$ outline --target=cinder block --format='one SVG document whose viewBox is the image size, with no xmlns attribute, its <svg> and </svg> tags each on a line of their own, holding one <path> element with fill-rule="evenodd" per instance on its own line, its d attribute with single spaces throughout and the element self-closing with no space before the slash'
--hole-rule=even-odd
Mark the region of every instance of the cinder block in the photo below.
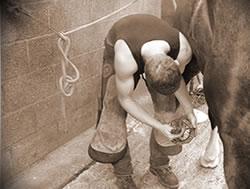
<svg viewBox="0 0 250 189">
<path fill-rule="evenodd" d="M 134 0 L 119 0 L 119 3 L 120 7 L 126 6 L 128 4 Z M 143 0 L 137 0 L 140 1 L 145 1 Z"/>
<path fill-rule="evenodd" d="M 85 105 L 95 101 L 96 99 L 97 101 L 98 92 L 100 87 L 101 86 L 96 84 L 100 83 L 98 81 L 100 77 L 96 76 L 94 76 L 85 81 L 77 83 L 76 87 L 75 85 L 75 90 L 72 96 L 70 97 L 64 98 L 65 102 L 65 111 L 67 118 L 68 118 L 72 117 L 75 111 L 81 107 L 85 106 Z"/>
<path fill-rule="evenodd" d="M 2 137 L 2 142 L 3 148 L 8 147 L 12 145 L 20 140 L 33 133 L 36 131 L 36 119 L 35 112 L 32 106 L 19 111 L 8 116 L 4 116 L 3 118 Z"/>
<path fill-rule="evenodd" d="M 61 121 L 63 119 L 61 103 L 61 97 L 60 99 L 61 94 L 56 94 L 56 95 L 49 97 L 33 105 L 34 112 L 36 119 L 36 125 L 37 129 L 44 128 L 42 127 L 47 127 L 48 125 L 52 125 L 57 123 Z"/>
<path fill-rule="evenodd" d="M 59 31 L 68 31 L 87 23 L 90 22 L 90 14 L 91 0 L 80 0 L 82 1 L 76 0 L 71 0 L 70 2 L 67 0 L 59 0 L 61 1 L 56 1 L 54 5 L 49 7 L 49 13 L 50 25 Z"/>
<path fill-rule="evenodd" d="M 114 23 L 114 22 L 118 20 L 118 15 L 112 17 L 96 24 L 83 30 L 74 33 L 70 35 L 70 36 L 72 43 L 72 50 L 70 54 L 70 55 L 74 57 L 86 53 L 91 52 L 104 47 L 104 41 L 107 34 L 110 29 Z"/>
<path fill-rule="evenodd" d="M 96 67 L 94 66 L 98 65 L 99 61 L 94 57 L 95 53 L 91 52 L 93 53 L 89 53 L 81 55 L 71 59 L 74 64 L 78 69 L 80 74 L 80 77 L 79 82 L 82 82 L 92 76 L 97 74 L 96 71 Z M 71 70 L 69 69 L 67 73 L 71 75 L 75 74 L 71 68 Z"/>
<path fill-rule="evenodd" d="M 6 81 L 3 85 L 3 98 L 4 102 L 3 106 L 4 110 L 4 114 L 15 111 L 27 105 L 34 103 L 40 99 L 44 98 L 53 94 L 57 91 L 56 86 L 55 73 L 53 67 L 49 67 L 40 71 L 34 72 L 31 74 L 29 74 L 17 79 L 13 79 Z"/>
<path fill-rule="evenodd" d="M 69 36 L 71 38 L 72 44 L 71 51 L 70 55 L 73 57 L 93 51 L 98 49 L 104 46 L 104 38 L 100 37 L 99 32 L 96 28 L 98 26 L 94 25 L 92 26 L 74 33 Z"/>
<path fill-rule="evenodd" d="M 96 32 L 96 36 L 98 37 L 96 40 L 97 42 L 99 38 L 99 43 L 102 47 L 104 45 L 103 42 L 106 37 L 108 33 L 108 32 L 116 21 L 120 19 L 119 14 L 118 14 L 116 15 L 115 15 L 98 23 L 95 27 L 97 28 L 95 29 L 97 33 Z"/>
<path fill-rule="evenodd" d="M 85 53 L 90 52 L 90 49 L 93 49 L 93 41 L 94 31 L 93 27 L 89 27 L 89 28 L 84 29 L 73 33 L 69 35 L 69 36 L 71 40 L 71 47 L 70 54 L 72 57 L 77 56 L 78 56 Z"/>
<path fill-rule="evenodd" d="M 29 40 L 28 42 L 28 45 L 30 61 L 30 70 L 35 71 L 35 70 L 39 70 L 45 67 L 50 66 L 54 64 L 60 64 L 60 60 L 61 54 L 59 54 L 59 50 L 57 46 L 57 41 L 58 37 L 54 35 L 50 36 L 46 36 L 38 39 Z"/>
<path fill-rule="evenodd" d="M 36 162 L 42 158 L 48 153 L 55 149 L 59 144 L 58 143 L 58 133 L 57 126 L 56 124 L 54 125 L 49 125 L 45 127 L 33 134 L 28 136 L 19 142 L 12 146 L 11 151 L 12 149 L 12 160 L 13 168 L 12 166 L 13 173 L 12 177 L 13 177 Z"/>
<path fill-rule="evenodd" d="M 125 17 L 123 16 L 129 15 L 141 13 L 143 13 L 143 5 L 144 1 L 142 0 L 138 0 L 138 1 L 131 5 L 130 6 L 119 13 L 120 17 Z M 129 3 L 128 1 L 127 5 Z"/>
<path fill-rule="evenodd" d="M 4 81 L 8 79 L 10 79 L 14 77 L 20 76 L 29 72 L 28 58 L 27 53 L 26 42 L 23 42 L 19 43 L 15 43 L 10 45 L 6 45 L 2 46 L 2 53 L 1 51 L 2 59 L 2 80 Z"/>
<path fill-rule="evenodd" d="M 2 99 L 3 105 L 2 103 L 3 111 L 3 115 L 13 112 L 23 107 L 28 104 L 29 100 L 27 96 L 23 94 L 25 93 L 24 88 L 26 88 L 24 80 L 21 80 L 13 79 L 7 81 L 2 84 L 2 93 L 3 101 Z"/>
<path fill-rule="evenodd" d="M 100 74 L 100 68 L 103 62 L 103 50 L 102 48 L 100 49 L 78 57 L 73 58 L 72 60 L 78 68 L 80 72 L 81 78 L 80 76 L 80 81 L 83 81 L 87 79 L 92 76 Z"/>
<path fill-rule="evenodd" d="M 68 117 L 66 125 L 66 132 L 62 132 L 62 130 L 58 129 L 60 132 L 60 138 L 61 144 L 65 143 L 69 138 L 72 138 L 76 136 L 80 133 L 91 127 L 95 125 L 97 120 L 97 101 L 93 100 L 86 104 L 78 108 L 73 112 L 75 113 L 72 112 L 71 116 Z"/>
<path fill-rule="evenodd" d="M 91 11 L 91 20 L 95 20 L 107 15 L 111 13 L 115 10 L 119 9 L 119 1 L 115 0 L 104 0 L 106 1 L 100 0 L 92 0 Z"/>
<path fill-rule="evenodd" d="M 1 179 L 3 180 L 1 180 L 4 184 L 13 174 L 13 162 L 12 158 L 11 151 L 12 150 L 8 149 L 3 150 L 2 148 L 1 153 L 1 172 L 2 170 L 1 175 L 2 176 Z"/>
<path fill-rule="evenodd" d="M 96 61 L 94 62 L 96 62 L 95 67 L 96 65 L 96 73 L 97 75 L 101 75 L 102 73 L 103 58 L 104 48 L 103 48 L 99 49 L 99 50 L 95 52 L 94 56 Z"/>
<path fill-rule="evenodd" d="M 147 14 L 151 14 L 159 17 L 161 16 L 161 0 L 153 0 L 147 1 L 149 0 L 144 0 L 144 3 L 143 12 Z M 166 0 L 168 1 L 170 0 Z"/>
<path fill-rule="evenodd" d="M 10 14 L 8 14 L 3 20 L 2 18 L 3 23 L 1 24 L 5 27 L 2 27 L 2 41 L 3 43 L 7 43 L 19 40 L 23 40 L 28 38 L 32 38 L 38 36 L 50 33 L 52 31 L 49 31 L 48 27 L 47 27 L 40 23 L 40 21 L 46 24 L 48 24 L 48 7 L 51 3 L 48 1 L 43 1 L 41 2 L 27 3 L 23 4 L 23 6 L 35 19 L 39 20 L 39 22 L 26 15 L 22 14 L 18 16 L 14 16 Z"/>
<path fill-rule="evenodd" d="M 17 27 L 15 23 L 16 21 L 12 18 L 7 15 L 5 16 L 1 15 L 1 43 L 4 44 L 10 43 L 15 41 L 18 40 L 19 36 L 17 29 Z"/>
</svg>

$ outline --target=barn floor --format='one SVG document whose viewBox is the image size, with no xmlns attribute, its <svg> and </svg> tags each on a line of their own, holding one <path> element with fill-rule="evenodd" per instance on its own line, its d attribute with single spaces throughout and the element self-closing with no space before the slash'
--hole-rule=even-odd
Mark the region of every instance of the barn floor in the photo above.
<svg viewBox="0 0 250 189">
<path fill-rule="evenodd" d="M 170 163 L 180 182 L 180 189 L 219 189 L 226 188 L 225 183 L 223 169 L 223 155 L 221 152 L 220 163 L 216 169 L 206 169 L 201 167 L 199 163 L 200 154 L 202 153 L 205 148 L 208 141 L 210 130 L 209 120 L 206 122 L 198 125 L 198 136 L 190 143 L 183 146 L 183 150 L 179 155 L 171 157 L 171 161 Z M 129 134 L 128 139 L 130 147 L 133 166 L 134 166 L 134 178 L 136 183 L 140 188 L 151 189 L 161 189 L 165 188 L 158 183 L 157 178 L 148 171 L 149 165 L 149 138 L 151 129 L 130 117 L 128 117 L 127 122 Z M 115 189 L 115 177 L 112 171 L 112 166 L 108 164 L 95 163 L 84 171 L 75 179 L 66 185 L 63 189 Z M 139 103 L 144 105 L 148 111 L 152 112 L 152 104 L 148 94 L 143 83 L 140 83 L 136 92 L 135 96 Z M 205 104 L 199 108 L 206 113 L 207 108 Z"/>
</svg>

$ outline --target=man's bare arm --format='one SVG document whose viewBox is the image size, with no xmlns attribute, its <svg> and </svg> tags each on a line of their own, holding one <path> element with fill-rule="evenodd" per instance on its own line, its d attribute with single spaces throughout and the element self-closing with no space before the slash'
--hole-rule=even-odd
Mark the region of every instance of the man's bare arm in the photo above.
<svg viewBox="0 0 250 189">
<path fill-rule="evenodd" d="M 175 95 L 178 100 L 182 106 L 188 118 L 194 127 L 196 127 L 196 120 L 193 109 L 194 109 L 192 104 L 191 97 L 189 95 L 184 81 L 182 77 L 181 82 L 179 89 L 175 92 Z"/>
<path fill-rule="evenodd" d="M 168 125 L 164 125 L 153 117 L 148 113 L 132 98 L 132 94 L 134 89 L 134 84 L 135 86 L 133 75 L 137 70 L 137 65 L 134 59 L 130 50 L 125 41 L 121 40 L 118 40 L 115 45 L 115 69 L 116 75 L 115 73 L 116 81 L 116 86 L 118 94 L 118 99 L 121 105 L 127 112 L 140 121 L 156 129 L 159 129 L 165 135 L 172 139 L 173 138 L 179 137 L 179 135 L 172 135 L 170 132 L 172 128 Z"/>
<path fill-rule="evenodd" d="M 133 100 L 132 95 L 134 88 L 134 81 L 133 74 L 138 70 L 137 65 L 134 59 L 130 50 L 125 41 L 121 40 L 118 40 L 115 45 L 115 62 L 116 82 L 116 86 L 118 93 L 118 99 L 121 105 L 127 112 L 140 121 L 151 126 L 155 128 L 160 128 L 162 124 L 151 116 Z"/>
<path fill-rule="evenodd" d="M 180 44 L 180 48 L 178 56 L 177 56 L 176 60 L 175 60 L 178 65 L 181 72 L 182 73 L 184 72 L 185 68 L 185 67 L 190 61 L 192 57 L 192 50 L 190 45 L 185 36 L 180 32 L 179 35 Z"/>
</svg>

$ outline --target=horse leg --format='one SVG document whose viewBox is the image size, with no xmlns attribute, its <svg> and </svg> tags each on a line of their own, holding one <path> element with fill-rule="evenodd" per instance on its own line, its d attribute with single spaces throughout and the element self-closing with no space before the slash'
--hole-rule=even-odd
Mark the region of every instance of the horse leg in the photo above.
<svg viewBox="0 0 250 189">
<path fill-rule="evenodd" d="M 228 188 L 233 189 L 249 189 L 250 183 L 249 174 L 250 176 L 250 126 L 250 112 L 244 112 L 241 116 L 239 115 L 231 114 L 230 118 L 227 119 L 231 120 L 220 130 L 220 134 L 224 147 L 224 166 L 225 176 L 228 186 Z M 234 119 L 239 116 L 241 118 Z"/>
<path fill-rule="evenodd" d="M 210 110 L 208 113 L 211 124 L 212 129 L 211 130 L 209 141 L 204 152 L 201 156 L 200 160 L 201 166 L 205 167 L 206 168 L 214 168 L 218 165 L 219 161 L 220 153 L 220 147 L 219 140 L 220 138 L 218 132 L 218 128 L 216 125 L 212 115 L 211 114 Z"/>
</svg>

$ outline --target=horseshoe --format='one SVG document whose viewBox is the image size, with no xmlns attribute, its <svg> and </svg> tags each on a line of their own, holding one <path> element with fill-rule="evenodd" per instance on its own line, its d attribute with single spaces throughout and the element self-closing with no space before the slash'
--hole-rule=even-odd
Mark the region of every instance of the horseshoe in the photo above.
<svg viewBox="0 0 250 189">
<path fill-rule="evenodd" d="M 185 144 L 190 143 L 195 136 L 195 129 L 187 118 L 180 118 L 182 119 L 175 120 L 169 124 L 174 128 L 171 132 L 172 134 L 176 134 L 180 133 L 184 128 L 184 132 L 182 136 L 178 138 L 171 140 L 174 144 Z M 176 125 L 177 122 L 177 127 Z"/>
</svg>

